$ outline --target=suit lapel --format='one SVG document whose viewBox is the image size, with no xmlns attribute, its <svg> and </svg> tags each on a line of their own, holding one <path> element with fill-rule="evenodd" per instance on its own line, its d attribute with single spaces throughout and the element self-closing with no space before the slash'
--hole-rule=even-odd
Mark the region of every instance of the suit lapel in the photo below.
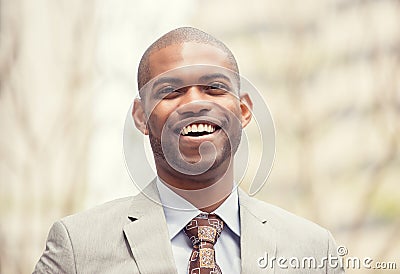
<svg viewBox="0 0 400 274">
<path fill-rule="evenodd" d="M 126 225 L 123 230 L 126 237 L 133 256 L 137 264 L 140 273 L 177 273 L 168 232 L 168 230 L 162 206 L 160 202 L 157 188 L 155 182 L 152 182 L 144 191 L 133 198 L 132 206 L 128 217 L 132 222 Z"/>
<path fill-rule="evenodd" d="M 162 206 L 159 197 L 155 182 L 151 182 L 144 191 L 133 198 L 132 205 L 128 217 L 132 221 L 123 228 L 124 233 L 127 240 L 134 259 L 136 262 L 140 273 L 144 274 L 149 273 L 177 273 L 165 218 Z M 240 241 L 241 249 L 241 257 L 242 273 L 274 273 L 274 269 L 269 266 L 263 268 L 259 267 L 259 258 L 267 255 L 270 258 L 276 256 L 276 249 L 275 232 L 269 222 L 267 213 L 259 205 L 257 200 L 250 198 L 243 190 L 239 189 L 241 237 Z M 260 262 L 265 263 L 265 260 Z"/>
<path fill-rule="evenodd" d="M 274 273 L 275 268 L 271 268 L 271 265 L 268 265 L 264 268 L 260 267 L 259 264 L 264 264 L 272 257 L 276 257 L 276 241 L 275 232 L 269 222 L 267 214 L 261 207 L 258 201 L 249 197 L 243 190 L 239 189 L 240 216 L 241 232 L 241 238 L 240 242 L 241 248 L 241 255 L 242 273 Z M 264 257 L 264 260 L 260 260 L 260 257 Z"/>
</svg>

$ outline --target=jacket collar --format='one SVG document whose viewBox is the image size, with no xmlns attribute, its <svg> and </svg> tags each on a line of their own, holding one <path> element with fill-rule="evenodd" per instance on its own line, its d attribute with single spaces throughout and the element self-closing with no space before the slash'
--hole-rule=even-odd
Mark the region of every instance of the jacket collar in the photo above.
<svg viewBox="0 0 400 274">
<path fill-rule="evenodd" d="M 248 196 L 243 190 L 239 189 L 240 218 L 241 230 L 241 237 L 240 241 L 241 245 L 241 257 L 242 273 L 267 273 L 271 274 L 274 273 L 275 267 L 270 267 L 262 269 L 258 265 L 260 257 L 267 255 L 270 257 L 276 257 L 276 238 L 277 234 L 272 225 L 269 213 L 262 202 Z"/>
<path fill-rule="evenodd" d="M 126 238 L 133 257 L 136 262 L 140 273 L 177 273 L 167 227 L 163 210 L 154 181 L 143 190 L 143 191 L 133 198 L 132 203 L 128 217 L 132 222 L 124 226 L 123 231 Z"/>
<path fill-rule="evenodd" d="M 177 273 L 163 208 L 161 204 L 159 194 L 154 180 L 140 193 L 133 198 L 128 217 L 132 222 L 124 226 L 123 230 L 133 257 L 137 264 L 140 273 Z M 241 250 L 241 257 L 242 273 L 274 273 L 274 268 L 269 268 L 261 269 L 258 265 L 258 259 L 266 254 L 269 256 L 276 256 L 276 233 L 271 224 L 268 212 L 265 209 L 260 201 L 250 197 L 242 190 L 238 189 L 240 212 L 241 240 L 240 238 Z"/>
</svg>

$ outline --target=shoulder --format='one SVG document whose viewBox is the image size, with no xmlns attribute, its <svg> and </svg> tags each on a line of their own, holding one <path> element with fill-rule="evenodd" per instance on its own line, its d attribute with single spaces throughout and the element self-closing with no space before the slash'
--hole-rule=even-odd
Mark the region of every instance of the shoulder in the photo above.
<svg viewBox="0 0 400 274">
<path fill-rule="evenodd" d="M 133 196 L 121 198 L 107 202 L 103 204 L 96 206 L 92 208 L 78 213 L 64 217 L 60 221 L 67 229 L 74 228 L 82 231 L 86 228 L 93 229 L 107 224 L 108 226 L 117 224 L 128 223 L 129 219 L 127 218 L 129 210 L 132 204 Z"/>
<path fill-rule="evenodd" d="M 310 237 L 314 239 L 320 237 L 325 239 L 329 237 L 329 233 L 326 229 L 315 223 L 279 207 L 252 197 L 251 197 L 242 191 L 240 197 L 242 198 L 241 207 L 245 210 L 261 219 L 265 220 L 274 230 L 279 232 L 279 234 L 291 235 L 298 238 L 301 237 L 306 238 Z"/>
<path fill-rule="evenodd" d="M 75 234 L 78 238 L 85 234 L 96 235 L 102 235 L 105 233 L 108 235 L 113 236 L 111 232 L 120 233 L 125 226 L 126 225 L 131 223 L 131 217 L 136 215 L 141 216 L 147 214 L 150 208 L 158 206 L 159 204 L 158 192 L 154 183 L 151 183 L 136 195 L 123 198 L 116 199 L 105 203 L 84 211 L 62 218 L 59 222 L 64 225 L 71 236 Z"/>
<path fill-rule="evenodd" d="M 125 242 L 123 230 L 126 225 L 130 224 L 129 213 L 132 207 L 133 197 L 127 197 L 108 202 L 90 209 L 66 217 L 57 222 L 55 227 L 60 228 L 55 231 L 59 236 L 68 239 L 74 254 L 75 259 L 80 262 L 89 261 L 94 256 L 105 257 L 114 256 L 128 251 L 123 248 Z M 116 254 L 115 250 L 121 250 Z"/>
<path fill-rule="evenodd" d="M 289 212 L 281 208 L 248 196 L 242 190 L 239 196 L 240 202 L 240 215 L 249 222 L 243 223 L 244 228 L 242 236 L 253 242 L 250 246 L 253 251 L 256 248 L 261 249 L 265 248 L 265 255 L 269 245 L 271 251 L 275 245 L 275 251 L 272 252 L 274 258 L 296 258 L 303 262 L 311 259 L 310 263 L 314 263 L 325 267 L 327 273 L 343 273 L 343 270 L 339 267 L 324 264 L 327 255 L 338 258 L 337 250 L 337 246 L 331 234 L 328 230 L 313 222 Z M 257 229 L 256 240 L 252 239 L 255 229 Z"/>
</svg>

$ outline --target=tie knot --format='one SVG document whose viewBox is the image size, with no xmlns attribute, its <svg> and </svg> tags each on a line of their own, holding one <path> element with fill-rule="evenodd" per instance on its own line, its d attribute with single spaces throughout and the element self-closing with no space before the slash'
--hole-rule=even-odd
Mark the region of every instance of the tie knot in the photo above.
<svg viewBox="0 0 400 274">
<path fill-rule="evenodd" d="M 193 246 L 197 245 L 201 242 L 206 242 L 214 245 L 221 233 L 223 229 L 224 225 L 223 221 L 215 214 L 201 213 L 194 218 L 185 226 L 184 231 L 191 241 Z"/>
</svg>

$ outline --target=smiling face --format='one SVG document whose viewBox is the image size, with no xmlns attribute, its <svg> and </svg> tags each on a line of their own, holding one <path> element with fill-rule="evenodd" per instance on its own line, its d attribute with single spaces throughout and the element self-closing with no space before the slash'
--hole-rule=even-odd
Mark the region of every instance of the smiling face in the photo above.
<svg viewBox="0 0 400 274">
<path fill-rule="evenodd" d="M 241 130 L 250 120 L 251 115 L 249 109 L 239 98 L 238 76 L 235 72 L 224 51 L 211 45 L 190 42 L 181 44 L 173 44 L 152 53 L 149 58 L 149 70 L 152 80 L 143 87 L 140 92 L 143 101 L 136 100 L 133 111 L 133 116 L 137 127 L 144 133 L 149 135 L 158 172 L 164 172 L 177 177 L 182 176 L 189 176 L 194 181 L 200 181 L 210 177 L 215 178 L 224 175 L 240 142 Z"/>
</svg>

